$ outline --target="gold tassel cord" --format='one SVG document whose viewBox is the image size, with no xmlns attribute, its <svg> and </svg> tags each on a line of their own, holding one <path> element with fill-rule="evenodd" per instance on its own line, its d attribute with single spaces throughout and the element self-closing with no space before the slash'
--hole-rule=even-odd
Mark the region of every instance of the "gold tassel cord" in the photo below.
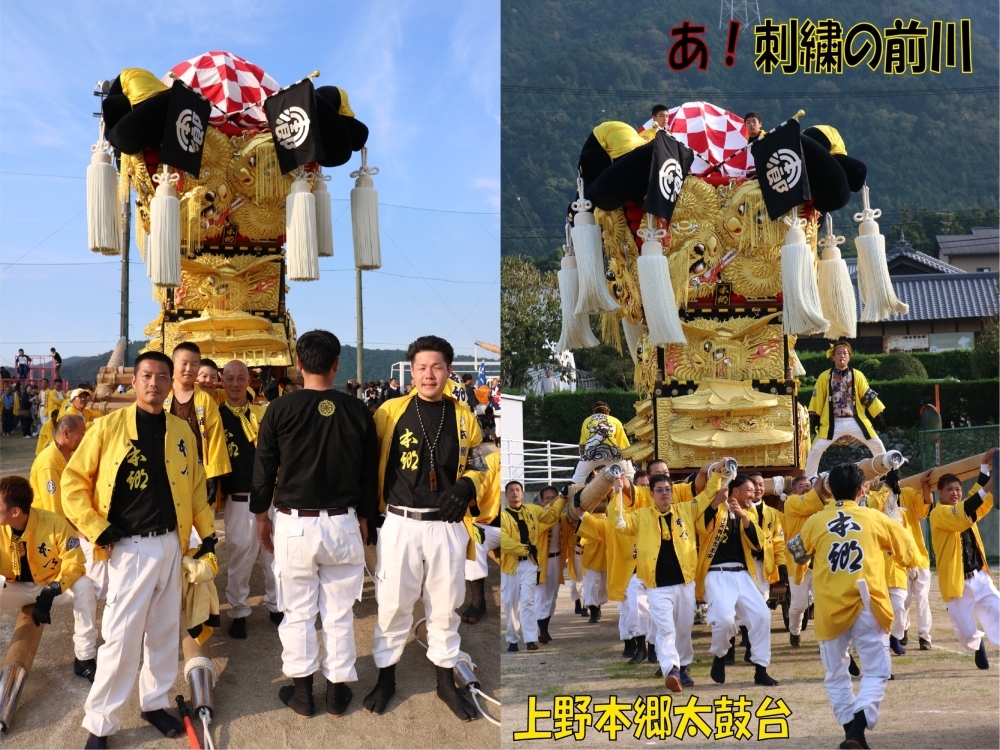
<svg viewBox="0 0 1000 750">
<path fill-rule="evenodd" d="M 256 444 L 259 424 L 257 426 L 256 419 L 250 409 L 249 403 L 241 407 L 234 407 L 226 401 L 223 405 L 234 415 L 239 418 L 245 435 L 249 441 Z"/>
<path fill-rule="evenodd" d="M 18 580 L 22 573 L 21 566 L 21 558 L 26 555 L 26 550 L 25 545 L 21 537 L 12 535 L 11 546 L 11 558 L 14 580 Z"/>
<path fill-rule="evenodd" d="M 601 338 L 604 343 L 615 348 L 620 356 L 622 353 L 621 330 L 619 322 L 619 317 L 617 312 L 609 312 L 602 315 L 602 333 Z"/>
</svg>

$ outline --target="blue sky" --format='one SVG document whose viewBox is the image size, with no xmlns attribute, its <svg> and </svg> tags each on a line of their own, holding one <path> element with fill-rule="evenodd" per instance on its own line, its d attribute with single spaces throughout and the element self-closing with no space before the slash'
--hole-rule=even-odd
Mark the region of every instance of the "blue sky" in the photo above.
<svg viewBox="0 0 1000 750">
<path fill-rule="evenodd" d="M 319 68 L 318 84 L 345 88 L 357 117 L 370 127 L 369 164 L 381 168 L 374 182 L 379 192 L 383 268 L 364 274 L 365 348 L 404 348 L 415 337 L 431 332 L 449 338 L 459 354 L 471 354 L 474 340 L 499 343 L 499 4 L 487 0 L 466 2 L 279 3 L 173 0 L 162 2 L 0 3 L 0 361 L 8 365 L 18 348 L 40 353 L 55 345 L 63 356 L 94 354 L 111 348 L 119 333 L 120 262 L 90 253 L 86 247 L 85 172 L 97 134 L 95 81 L 113 78 L 125 67 L 142 67 L 160 76 L 177 63 L 215 48 L 230 51 L 260 66 L 284 87 Z M 348 165 L 327 171 L 335 221 L 335 257 L 321 259 L 321 280 L 290 283 L 288 306 L 300 333 L 319 326 L 334 331 L 347 345 L 356 343 L 355 284 L 348 199 L 358 155 Z M 130 339 L 144 338 L 142 330 L 158 313 L 143 266 L 131 265 Z M 142 263 L 132 240 L 132 262 Z"/>
</svg>

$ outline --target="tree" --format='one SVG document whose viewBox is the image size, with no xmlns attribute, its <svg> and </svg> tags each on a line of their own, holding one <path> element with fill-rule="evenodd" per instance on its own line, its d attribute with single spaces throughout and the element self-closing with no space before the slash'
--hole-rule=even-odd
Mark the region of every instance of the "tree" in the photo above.
<svg viewBox="0 0 1000 750">
<path fill-rule="evenodd" d="M 528 382 L 527 372 L 530 367 L 551 363 L 554 357 L 552 346 L 559 338 L 561 331 L 561 310 L 557 274 L 551 271 L 543 274 L 529 261 L 517 256 L 506 256 L 501 259 L 501 345 L 502 349 L 501 380 L 504 387 L 522 388 Z"/>
</svg>

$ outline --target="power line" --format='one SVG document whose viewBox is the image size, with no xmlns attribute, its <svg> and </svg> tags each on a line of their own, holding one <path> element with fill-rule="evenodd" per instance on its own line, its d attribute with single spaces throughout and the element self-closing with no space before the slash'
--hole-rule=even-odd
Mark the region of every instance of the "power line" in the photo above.
<svg viewBox="0 0 1000 750">
<path fill-rule="evenodd" d="M 954 88 L 933 88 L 908 90 L 816 91 L 781 92 L 743 91 L 718 92 L 707 88 L 699 90 L 678 90 L 668 91 L 636 90 L 631 91 L 619 90 L 598 91 L 591 89 L 576 89 L 568 87 L 501 85 L 501 93 L 559 95 L 596 98 L 602 97 L 636 99 L 655 97 L 676 97 L 699 96 L 710 92 L 712 96 L 717 98 L 760 99 L 828 99 L 867 98 L 921 96 L 938 96 L 944 94 L 997 94 L 1000 88 L 993 86 Z"/>
<path fill-rule="evenodd" d="M 518 204 L 521 208 L 526 220 L 534 233 L 535 229 L 531 224 L 530 216 L 528 215 L 511 177 L 504 164 L 501 158 L 501 166 L 504 173 L 508 180 L 517 200 Z M 544 245 L 541 238 L 537 238 L 540 245 L 544 249 Z"/>
<path fill-rule="evenodd" d="M 64 228 L 70 223 L 83 214 L 85 210 L 82 210 L 63 224 L 57 229 L 24 253 L 15 260 L 15 263 L 26 257 L 31 252 L 45 242 Z M 12 264 L 8 264 L 2 269 L 0 269 L 0 274 L 7 270 Z"/>
</svg>

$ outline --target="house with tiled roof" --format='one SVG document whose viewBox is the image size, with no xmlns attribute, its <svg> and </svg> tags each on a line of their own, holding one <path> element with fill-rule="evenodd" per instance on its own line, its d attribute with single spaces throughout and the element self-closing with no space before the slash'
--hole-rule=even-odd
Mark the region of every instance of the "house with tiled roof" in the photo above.
<svg viewBox="0 0 1000 750">
<path fill-rule="evenodd" d="M 943 235 L 935 237 L 935 250 L 939 259 L 955 266 L 966 272 L 1000 271 L 1000 228 L 996 227 L 972 228 L 969 235 Z"/>
</svg>

